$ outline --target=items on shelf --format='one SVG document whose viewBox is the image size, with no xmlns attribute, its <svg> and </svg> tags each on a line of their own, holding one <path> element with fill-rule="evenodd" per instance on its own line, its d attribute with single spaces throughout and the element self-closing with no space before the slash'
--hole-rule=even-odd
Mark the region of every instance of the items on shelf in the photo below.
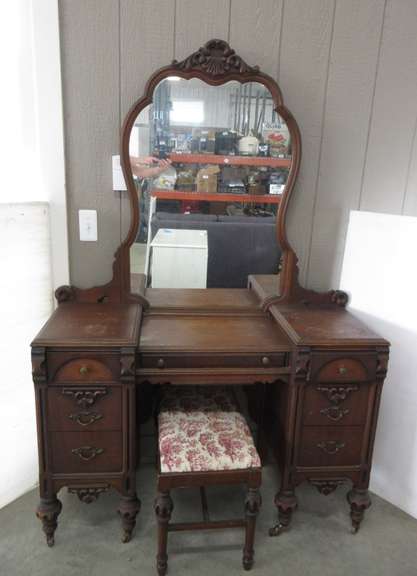
<svg viewBox="0 0 417 576">
<path fill-rule="evenodd" d="M 217 193 L 217 177 L 221 169 L 216 165 L 211 165 L 200 169 L 197 174 L 196 181 L 196 187 L 198 193 L 205 193 L 210 194 Z"/>
</svg>

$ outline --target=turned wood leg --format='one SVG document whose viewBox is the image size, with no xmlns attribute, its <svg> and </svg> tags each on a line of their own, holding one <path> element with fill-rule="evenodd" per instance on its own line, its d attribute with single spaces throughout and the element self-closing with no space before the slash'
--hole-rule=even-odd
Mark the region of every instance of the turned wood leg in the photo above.
<svg viewBox="0 0 417 576">
<path fill-rule="evenodd" d="M 292 518 L 292 513 L 297 507 L 297 500 L 293 489 L 288 489 L 286 490 L 281 490 L 275 497 L 275 504 L 278 509 L 278 523 L 269 530 L 269 536 L 279 536 L 284 530 L 288 529 Z"/>
<path fill-rule="evenodd" d="M 57 527 L 57 519 L 62 509 L 62 503 L 54 496 L 51 498 L 41 498 L 35 515 L 41 520 L 43 530 L 46 536 L 47 545 L 51 548 L 54 544 L 54 534 Z"/>
<path fill-rule="evenodd" d="M 351 530 L 353 534 L 357 533 L 359 529 L 364 516 L 365 511 L 369 508 L 371 504 L 371 500 L 367 489 L 359 489 L 354 486 L 347 494 L 347 499 L 350 505 L 351 510 L 350 514 L 352 523 L 352 528 Z"/>
<path fill-rule="evenodd" d="M 120 501 L 118 511 L 118 513 L 121 519 L 122 529 L 122 542 L 126 543 L 130 541 L 132 536 L 132 533 L 136 524 L 136 517 L 140 510 L 141 505 L 140 501 L 135 497 L 127 497 L 123 496 Z"/>
<path fill-rule="evenodd" d="M 254 539 L 255 535 L 256 519 L 260 509 L 261 503 L 261 496 L 258 489 L 250 488 L 248 491 L 245 501 L 245 517 L 246 521 L 245 542 L 243 553 L 243 566 L 245 570 L 249 570 L 252 568 L 254 561 Z"/>
<path fill-rule="evenodd" d="M 168 559 L 167 550 L 168 528 L 168 524 L 170 520 L 173 508 L 173 503 L 171 498 L 169 492 L 160 492 L 157 496 L 154 507 L 158 525 L 158 538 L 157 565 L 157 569 L 159 576 L 165 576 L 167 569 L 167 563 Z"/>
</svg>

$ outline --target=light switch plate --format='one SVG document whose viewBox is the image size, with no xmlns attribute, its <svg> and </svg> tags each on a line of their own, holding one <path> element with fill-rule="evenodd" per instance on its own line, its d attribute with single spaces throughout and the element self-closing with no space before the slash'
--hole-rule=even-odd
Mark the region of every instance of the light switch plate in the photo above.
<svg viewBox="0 0 417 576">
<path fill-rule="evenodd" d="M 97 210 L 84 210 L 79 210 L 79 221 L 80 241 L 97 241 Z"/>
</svg>

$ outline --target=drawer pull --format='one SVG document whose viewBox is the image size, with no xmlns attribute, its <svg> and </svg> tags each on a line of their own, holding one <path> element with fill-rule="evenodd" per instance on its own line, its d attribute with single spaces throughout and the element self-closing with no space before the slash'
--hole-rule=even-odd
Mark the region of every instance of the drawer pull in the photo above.
<svg viewBox="0 0 417 576">
<path fill-rule="evenodd" d="M 317 444 L 317 447 L 324 451 L 326 453 L 330 455 L 334 455 L 338 453 L 339 451 L 345 447 L 345 443 L 344 442 L 332 441 L 324 441 Z"/>
<path fill-rule="evenodd" d="M 84 376 L 88 374 L 88 367 L 86 366 L 81 366 L 79 370 L 80 374 Z"/>
<path fill-rule="evenodd" d="M 91 388 L 87 389 L 85 388 L 81 390 L 77 387 L 66 387 L 62 389 L 62 394 L 73 397 L 76 403 L 84 409 L 86 409 L 90 407 L 103 396 L 105 396 L 108 392 L 108 388 Z"/>
<path fill-rule="evenodd" d="M 97 448 L 89 446 L 84 446 L 74 449 L 70 451 L 75 455 L 77 455 L 80 459 L 85 461 L 89 461 L 93 459 L 104 452 L 104 448 Z"/>
<path fill-rule="evenodd" d="M 265 356 L 262 359 L 262 363 L 264 366 L 268 366 L 270 364 L 270 360 L 269 357 Z"/>
<path fill-rule="evenodd" d="M 327 386 L 321 385 L 317 387 L 317 390 L 323 393 L 332 404 L 337 405 L 344 401 L 348 397 L 351 392 L 358 390 L 358 386 Z"/>
<path fill-rule="evenodd" d="M 342 375 L 346 375 L 348 373 L 348 369 L 344 366 L 340 366 L 338 370 L 339 374 Z"/>
<path fill-rule="evenodd" d="M 340 421 L 343 417 L 349 414 L 349 409 L 343 409 L 339 406 L 334 405 L 320 410 L 320 413 L 328 418 L 333 421 L 336 422 Z"/>
<path fill-rule="evenodd" d="M 163 358 L 159 358 L 157 362 L 157 367 L 161 369 L 165 367 L 165 362 Z"/>
<path fill-rule="evenodd" d="M 70 419 L 80 425 L 85 427 L 103 418 L 102 414 L 95 412 L 85 411 L 83 412 L 73 413 L 69 415 Z"/>
</svg>

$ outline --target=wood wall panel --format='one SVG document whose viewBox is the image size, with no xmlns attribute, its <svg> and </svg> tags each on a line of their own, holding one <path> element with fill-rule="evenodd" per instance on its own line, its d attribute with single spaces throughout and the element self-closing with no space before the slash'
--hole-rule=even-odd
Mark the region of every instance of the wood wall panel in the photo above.
<svg viewBox="0 0 417 576">
<path fill-rule="evenodd" d="M 262 71 L 270 75 L 277 81 L 279 69 L 280 35 L 281 36 L 283 0 L 231 0 L 230 44 L 245 60 L 250 66 L 259 65 Z"/>
<path fill-rule="evenodd" d="M 70 254 L 72 283 L 81 287 L 101 284 L 110 278 L 113 255 L 130 222 L 125 196 L 112 192 L 110 156 L 119 151 L 120 125 L 127 110 L 142 91 L 146 79 L 153 70 L 174 58 L 181 59 L 213 37 L 225 38 L 251 64 L 257 64 L 279 81 L 286 103 L 299 122 L 303 140 L 303 155 L 300 176 L 289 212 L 289 237 L 300 258 L 301 279 L 306 285 L 319 288 L 337 287 L 348 210 L 352 208 L 417 215 L 417 34 L 417 2 L 413 0 L 387 0 L 384 14 L 385 0 L 211 0 L 59 0 Z M 78 241 L 78 211 L 81 207 L 98 209 L 99 237 L 97 244 Z M 379 35 L 382 30 L 382 38 L 378 60 Z"/>
<path fill-rule="evenodd" d="M 119 131 L 119 28 L 118 3 L 111 0 L 73 0 L 59 2 L 60 16 L 65 139 L 66 180 L 68 199 L 68 210 L 70 269 L 71 282 L 76 286 L 87 287 L 101 284 L 111 279 L 113 255 L 120 239 L 120 200 L 118 194 L 112 191 L 111 155 L 118 149 Z M 79 242 L 78 210 L 84 208 L 98 210 L 98 242 Z"/>
<path fill-rule="evenodd" d="M 175 59 L 182 60 L 201 46 L 210 39 L 217 38 L 228 40 L 229 36 L 230 0 L 215 0 L 205 1 L 197 0 L 176 0 L 175 31 Z"/>
<path fill-rule="evenodd" d="M 402 212 L 409 171 L 411 147 L 412 147 L 417 109 L 417 0 L 388 0 L 386 12 L 370 134 L 360 209 L 397 214 Z"/>
<path fill-rule="evenodd" d="M 308 2 L 301 0 L 285 1 L 283 15 L 283 26 L 281 43 L 279 83 L 283 92 L 284 101 L 296 118 L 300 128 L 302 141 L 302 159 L 300 172 L 290 205 L 288 216 L 288 237 L 299 258 L 300 280 L 305 283 L 306 271 L 311 238 L 311 231 L 315 200 L 322 132 L 325 96 L 335 7 L 334 0 L 315 0 Z"/>
<path fill-rule="evenodd" d="M 174 33 L 175 3 L 170 0 L 120 0 L 120 100 L 121 104 L 120 117 L 120 127 L 122 124 L 125 116 L 132 105 L 143 93 L 146 82 L 150 75 L 157 69 L 171 62 L 174 57 Z M 122 240 L 126 237 L 130 223 L 130 207 L 127 192 L 122 192 L 121 197 L 121 230 Z"/>
<path fill-rule="evenodd" d="M 336 9 L 323 123 L 323 135 L 319 165 L 319 177 L 317 181 L 317 193 L 313 221 L 313 228 L 307 282 L 309 286 L 324 290 L 338 285 L 343 254 L 349 211 L 359 207 L 360 194 L 379 52 L 385 4 L 383 0 L 352 0 L 348 2 L 337 2 Z"/>
</svg>

